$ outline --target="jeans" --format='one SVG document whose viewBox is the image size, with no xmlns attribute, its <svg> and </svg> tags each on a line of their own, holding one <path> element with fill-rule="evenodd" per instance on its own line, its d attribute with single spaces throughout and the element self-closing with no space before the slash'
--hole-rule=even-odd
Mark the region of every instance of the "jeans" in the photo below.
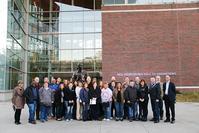
<svg viewBox="0 0 199 133">
<path fill-rule="evenodd" d="M 122 119 L 123 117 L 123 110 L 124 106 L 123 103 L 115 102 L 116 116 L 116 118 L 118 118 Z"/>
<path fill-rule="evenodd" d="M 135 103 L 135 119 L 138 119 L 138 114 L 139 116 L 138 111 L 139 104 L 137 100 Z"/>
<path fill-rule="evenodd" d="M 31 122 L 35 121 L 35 116 L 37 103 L 35 100 L 33 103 L 29 103 L 28 105 L 29 111 L 29 122 Z"/>
<path fill-rule="evenodd" d="M 65 113 L 64 117 L 66 121 L 66 119 L 71 120 L 72 119 L 73 109 L 73 105 L 69 106 L 69 102 L 67 101 L 64 102 L 65 108 Z"/>
<path fill-rule="evenodd" d="M 104 118 L 106 119 L 110 119 L 111 115 L 111 106 L 112 102 L 109 102 L 109 106 L 108 107 L 104 106 L 103 105 Z"/>
<path fill-rule="evenodd" d="M 88 113 L 89 109 L 89 105 L 90 104 L 86 103 L 84 105 L 83 103 L 83 108 L 82 117 L 83 121 L 89 120 L 88 119 L 88 115 L 89 117 Z"/>
<path fill-rule="evenodd" d="M 112 110 L 112 102 L 109 102 L 108 113 L 108 118 L 106 119 L 110 119 L 112 115 L 111 116 L 112 112 L 111 114 Z"/>
<path fill-rule="evenodd" d="M 50 106 L 46 106 L 41 104 L 40 107 L 40 120 L 42 121 L 43 120 L 47 121 L 48 119 L 48 115 L 51 108 Z"/>
<path fill-rule="evenodd" d="M 136 113 L 137 105 L 134 101 L 130 106 L 129 104 L 128 111 L 129 119 L 136 119 Z"/>
<path fill-rule="evenodd" d="M 155 99 L 151 99 L 151 102 L 153 114 L 154 121 L 159 121 L 160 113 L 159 106 L 159 102 L 155 102 L 157 101 Z"/>
</svg>

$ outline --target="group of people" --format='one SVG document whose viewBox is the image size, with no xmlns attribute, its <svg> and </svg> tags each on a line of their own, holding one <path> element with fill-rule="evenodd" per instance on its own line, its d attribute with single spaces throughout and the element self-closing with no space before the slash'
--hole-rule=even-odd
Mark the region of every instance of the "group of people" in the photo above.
<svg viewBox="0 0 199 133">
<path fill-rule="evenodd" d="M 166 118 L 163 122 L 168 122 L 175 123 L 175 111 L 176 91 L 175 84 L 171 80 L 170 76 L 166 74 L 165 79 L 165 83 L 161 82 L 161 76 L 151 77 L 148 85 L 145 80 L 137 77 L 133 80 L 131 80 L 126 76 L 123 83 L 116 80 L 117 79 L 113 76 L 110 83 L 101 81 L 97 82 L 96 78 L 91 79 L 91 77 L 87 75 L 86 81 L 82 82 L 83 81 L 62 80 L 61 78 L 51 78 L 51 84 L 46 76 L 44 79 L 42 86 L 38 77 L 34 78 L 30 86 L 28 86 L 25 90 L 22 81 L 18 81 L 18 85 L 14 88 L 12 100 L 13 105 L 15 112 L 15 124 L 21 124 L 20 119 L 21 113 L 26 101 L 29 111 L 29 123 L 36 124 L 36 119 L 41 121 L 42 123 L 48 121 L 48 119 L 55 119 L 58 121 L 63 121 L 61 120 L 70 121 L 74 119 L 83 121 L 94 120 L 102 120 L 109 121 L 113 119 L 117 121 L 122 121 L 125 119 L 129 120 L 130 122 L 135 121 L 148 121 L 148 104 L 150 98 L 153 115 L 153 117 L 150 121 L 157 123 L 161 120 L 163 120 L 163 100 L 165 104 L 166 114 Z"/>
</svg>

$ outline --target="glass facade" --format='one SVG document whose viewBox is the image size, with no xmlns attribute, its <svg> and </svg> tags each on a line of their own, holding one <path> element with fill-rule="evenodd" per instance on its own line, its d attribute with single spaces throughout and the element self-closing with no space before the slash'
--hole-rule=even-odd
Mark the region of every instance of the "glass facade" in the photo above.
<svg viewBox="0 0 199 133">
<path fill-rule="evenodd" d="M 141 5 L 145 5 L 158 4 L 162 4 L 177 3 L 195 3 L 199 2 L 199 0 L 103 0 L 103 5 L 111 5 L 126 4 L 130 4 Z"/>
<path fill-rule="evenodd" d="M 8 17 L 7 36 L 6 54 L 5 56 L 6 60 L 5 79 L 5 89 L 9 90 L 14 88 L 14 87 L 17 83 L 18 80 L 23 80 L 25 71 L 24 72 L 24 67 L 25 59 L 24 61 L 25 51 L 25 38 L 26 34 L 25 29 L 24 30 L 26 20 L 25 15 L 27 12 L 25 8 L 25 4 L 24 0 L 8 0 Z"/>
<path fill-rule="evenodd" d="M 52 1 L 45 4 L 39 3 L 35 0 L 30 1 L 29 14 L 29 29 L 28 62 L 28 72 L 29 82 L 35 76 L 39 76 L 41 79 L 45 76 L 51 77 L 52 76 L 57 77 L 59 76 L 63 78 L 69 79 L 77 68 L 78 64 L 81 64 L 84 70 L 86 70 L 90 75 L 94 75 L 100 78 L 102 66 L 101 62 L 102 58 L 102 26 L 101 19 L 102 19 L 100 10 L 95 9 L 95 4 L 92 5 L 94 6 L 84 7 L 84 5 L 77 6 L 73 3 L 69 1 L 59 2 Z"/>
<path fill-rule="evenodd" d="M 87 71 L 90 75 L 99 78 L 101 77 L 102 61 L 102 35 L 101 10 L 100 12 L 101 5 L 101 1 L 97 0 L 90 0 L 82 2 L 78 0 L 0 0 L 0 15 L 6 18 L 2 23 L 6 27 L 1 28 L 0 31 L 2 43 L 0 46 L 0 91 L 8 91 L 12 89 L 16 86 L 18 80 L 23 80 L 29 84 L 35 76 L 42 78 L 46 76 L 51 77 L 59 77 L 67 79 L 71 78 L 73 73 L 76 71 L 78 64 L 82 65 L 83 69 Z"/>
</svg>

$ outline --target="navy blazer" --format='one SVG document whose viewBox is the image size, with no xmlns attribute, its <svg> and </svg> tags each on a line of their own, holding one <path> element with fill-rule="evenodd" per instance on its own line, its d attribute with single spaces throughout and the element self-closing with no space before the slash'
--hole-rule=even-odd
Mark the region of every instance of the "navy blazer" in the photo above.
<svg viewBox="0 0 199 133">
<path fill-rule="evenodd" d="M 176 88 L 174 83 L 170 82 L 169 84 L 168 95 L 165 95 L 166 85 L 166 81 L 163 85 L 163 91 L 164 93 L 163 98 L 165 101 L 167 97 L 170 101 L 175 101 L 176 99 Z"/>
</svg>

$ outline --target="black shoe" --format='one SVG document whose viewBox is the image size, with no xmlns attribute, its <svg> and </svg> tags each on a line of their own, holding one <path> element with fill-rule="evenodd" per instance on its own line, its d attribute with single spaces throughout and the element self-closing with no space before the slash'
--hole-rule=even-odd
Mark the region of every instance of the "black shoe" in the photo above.
<svg viewBox="0 0 199 133">
<path fill-rule="evenodd" d="M 159 123 L 159 120 L 154 120 L 154 123 Z"/>
<path fill-rule="evenodd" d="M 175 120 L 173 120 L 172 119 L 171 124 L 175 124 Z"/>
<path fill-rule="evenodd" d="M 154 121 L 154 118 L 153 118 L 151 119 L 150 120 L 150 121 Z"/>
<path fill-rule="evenodd" d="M 129 119 L 129 122 L 133 122 L 133 119 Z"/>
<path fill-rule="evenodd" d="M 147 120 L 147 118 L 142 118 L 142 121 L 146 122 Z"/>
<path fill-rule="evenodd" d="M 121 118 L 120 121 L 123 121 L 123 118 Z"/>
<path fill-rule="evenodd" d="M 16 125 L 20 125 L 22 123 L 20 122 L 15 122 Z"/>
<path fill-rule="evenodd" d="M 163 121 L 166 123 L 167 122 L 171 122 L 169 121 L 171 120 L 167 119 Z"/>
</svg>

